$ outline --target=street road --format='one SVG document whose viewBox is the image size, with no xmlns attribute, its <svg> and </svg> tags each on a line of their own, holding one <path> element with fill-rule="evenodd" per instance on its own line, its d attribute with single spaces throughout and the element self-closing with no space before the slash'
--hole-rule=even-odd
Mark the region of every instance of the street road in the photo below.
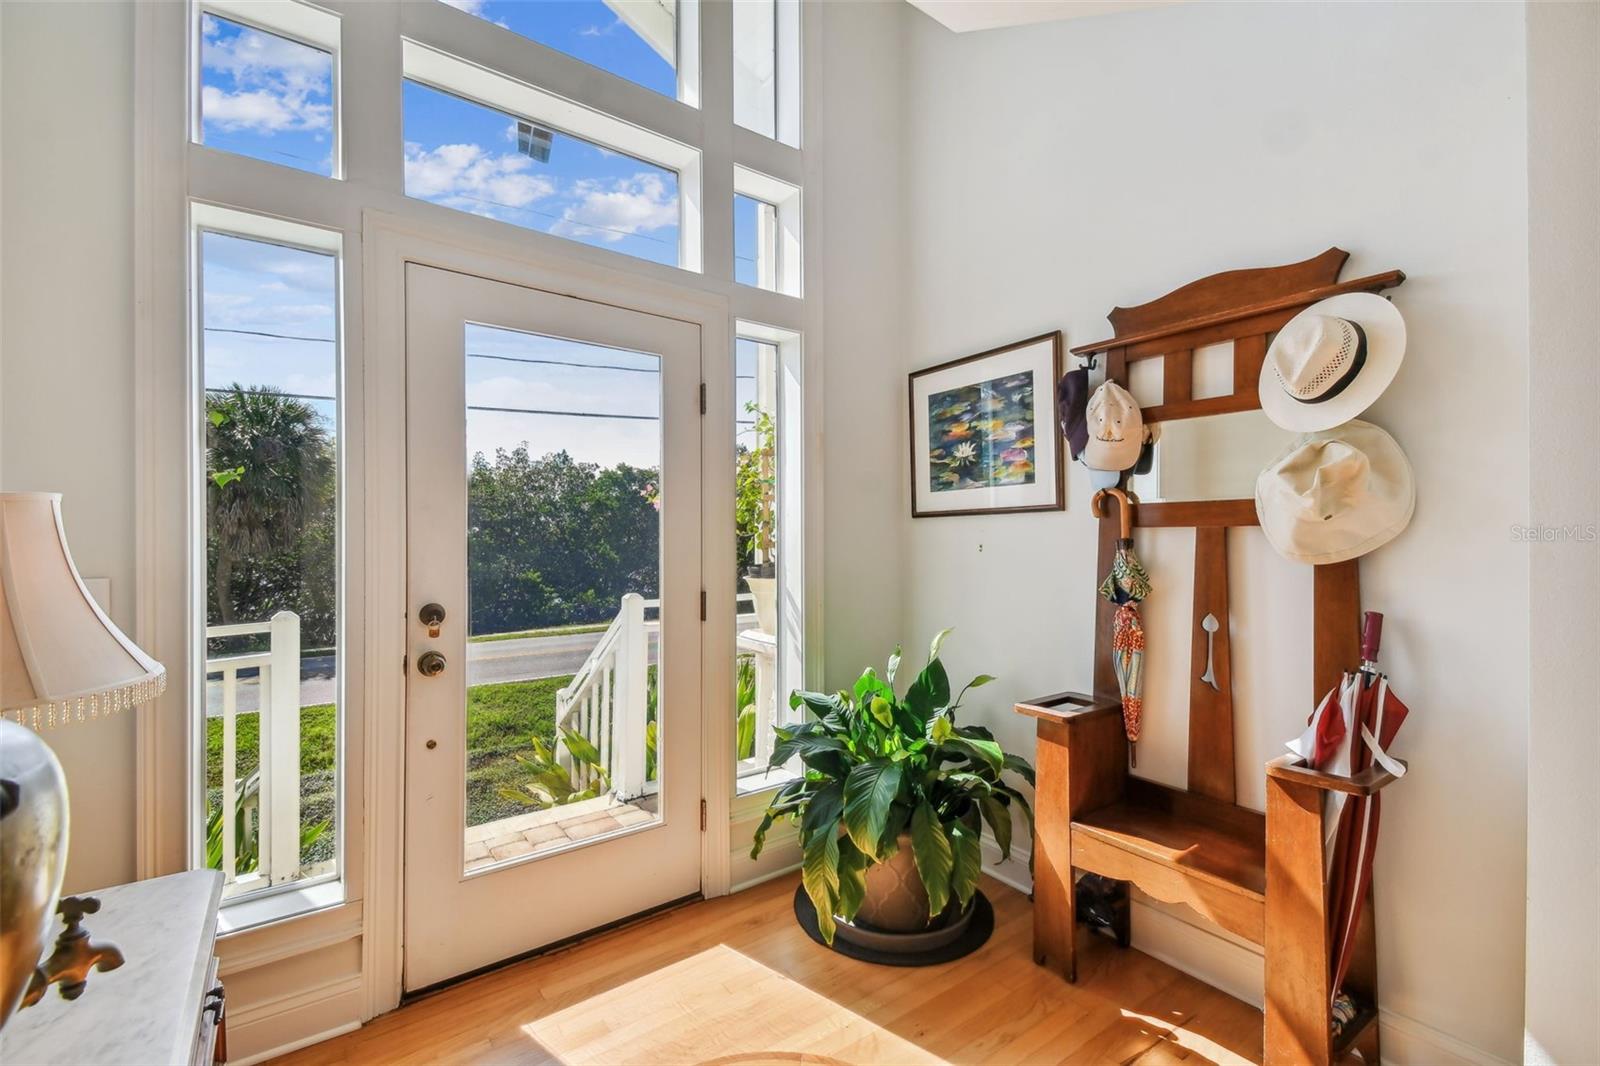
<svg viewBox="0 0 1600 1066">
<path fill-rule="evenodd" d="M 579 669 L 602 636 L 603 632 L 555 634 L 506 640 L 467 643 L 468 685 L 517 681 L 571 675 Z M 336 691 L 335 659 L 332 655 L 302 659 L 300 705 L 304 707 L 335 702 Z M 258 711 L 260 703 L 259 685 L 255 676 L 240 676 L 238 691 L 238 710 L 242 713 Z M 221 716 L 222 694 L 220 681 L 207 683 L 207 714 L 212 717 Z M 650 662 L 656 662 L 657 625 L 646 623 L 650 634 Z"/>
</svg>

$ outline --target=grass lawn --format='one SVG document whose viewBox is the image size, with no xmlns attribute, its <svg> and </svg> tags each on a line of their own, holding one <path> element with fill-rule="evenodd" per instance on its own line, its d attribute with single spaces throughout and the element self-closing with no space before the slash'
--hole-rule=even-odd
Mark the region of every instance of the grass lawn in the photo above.
<svg viewBox="0 0 1600 1066">
<path fill-rule="evenodd" d="M 611 623 L 602 622 L 589 624 L 567 625 L 501 633 L 472 635 L 467 639 L 472 643 L 480 643 L 558 635 L 582 634 L 603 632 L 608 629 Z"/>
<path fill-rule="evenodd" d="M 553 743 L 556 692 L 572 680 L 570 675 L 536 680 L 475 686 L 468 689 L 467 722 L 468 769 L 467 773 L 468 825 L 476 825 L 530 809 L 500 796 L 499 789 L 515 785 L 527 774 L 514 753 L 528 750 L 530 737 L 538 734 L 547 744 Z M 335 715 L 332 703 L 306 707 L 301 710 L 300 771 L 302 778 L 302 821 L 332 819 L 334 808 L 333 778 Z M 259 715 L 246 713 L 236 719 L 238 755 L 236 774 L 241 781 L 259 766 Z M 222 718 L 207 718 L 207 789 L 221 789 Z M 332 833 L 324 834 L 331 849 Z"/>
</svg>

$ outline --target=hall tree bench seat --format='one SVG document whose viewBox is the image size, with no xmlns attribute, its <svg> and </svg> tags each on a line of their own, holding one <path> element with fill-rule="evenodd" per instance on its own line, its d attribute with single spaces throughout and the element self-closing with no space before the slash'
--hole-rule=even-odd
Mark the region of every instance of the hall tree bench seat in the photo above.
<svg viewBox="0 0 1600 1066">
<path fill-rule="evenodd" d="M 1120 702 L 1065 692 L 1033 703 L 1017 704 L 1016 711 L 1039 719 L 1040 834 L 1059 812 L 1071 810 L 1067 846 L 1073 867 L 1089 869 L 1115 880 L 1160 885 L 1160 898 L 1185 903 L 1235 934 L 1256 944 L 1263 944 L 1266 872 L 1265 815 L 1195 793 L 1171 788 L 1128 774 Z M 1044 791 L 1076 781 L 1081 792 L 1071 798 Z M 1044 738 L 1065 731 L 1064 751 L 1057 752 Z M 1057 761 L 1067 760 L 1067 774 L 1056 773 Z"/>
<path fill-rule="evenodd" d="M 1266 1064 L 1335 1064 L 1355 1049 L 1366 1063 L 1378 1062 L 1376 938 L 1369 887 L 1344 988 L 1358 1003 L 1359 1013 L 1332 1039 L 1330 903 L 1322 818 L 1328 790 L 1368 796 L 1394 779 L 1380 770 L 1344 779 L 1309 769 L 1290 757 L 1266 765 L 1266 811 L 1261 813 L 1237 804 L 1230 625 L 1205 629 L 1207 618 L 1231 620 L 1228 539 L 1258 522 L 1251 498 L 1140 502 L 1134 494 L 1106 488 L 1093 499 L 1100 520 L 1097 575 L 1110 572 L 1119 542 L 1132 539 L 1134 529 L 1184 529 L 1193 533 L 1192 641 L 1150 652 L 1187 668 L 1188 741 L 1185 788 L 1168 787 L 1133 774 L 1112 654 L 1113 603 L 1098 598 L 1092 694 L 1062 693 L 1016 704 L 1016 712 L 1036 719 L 1035 961 L 1077 981 L 1075 871 L 1091 872 L 1115 882 L 1117 942 L 1129 942 L 1129 886 L 1165 902 L 1185 904 L 1210 921 L 1262 949 L 1265 975 L 1263 1053 Z M 1079 357 L 1104 358 L 1106 379 L 1127 387 L 1130 362 L 1162 359 L 1162 403 L 1140 409 L 1147 424 L 1260 408 L 1258 384 L 1271 334 L 1320 299 L 1346 292 L 1380 292 L 1404 282 L 1400 270 L 1340 282 L 1347 252 L 1333 248 L 1297 264 L 1220 273 L 1191 283 L 1147 303 L 1110 312 L 1114 338 L 1072 349 Z M 1304 631 L 1313 649 L 1308 708 L 1360 660 L 1359 561 L 1312 566 L 1312 612 Z M 1193 399 L 1194 351 L 1220 342 L 1232 344 L 1232 393 Z M 1104 506 L 1110 498 L 1121 500 L 1120 514 Z"/>
</svg>

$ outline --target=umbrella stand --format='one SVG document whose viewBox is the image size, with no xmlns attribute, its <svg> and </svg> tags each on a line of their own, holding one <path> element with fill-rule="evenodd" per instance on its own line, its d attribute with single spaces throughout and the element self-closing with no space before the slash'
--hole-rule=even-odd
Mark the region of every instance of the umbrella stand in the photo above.
<svg viewBox="0 0 1600 1066">
<path fill-rule="evenodd" d="M 1112 665 L 1120 690 L 1125 732 L 1129 745 L 1131 764 L 1137 765 L 1136 745 L 1142 728 L 1142 664 L 1145 648 L 1145 635 L 1137 606 L 1151 591 L 1148 575 L 1134 553 L 1131 532 L 1133 503 L 1125 492 L 1116 488 L 1106 488 L 1096 493 L 1092 500 L 1092 513 L 1101 518 L 1107 517 L 1106 499 L 1113 498 L 1120 502 L 1119 533 L 1111 569 L 1099 589 L 1099 595 L 1116 605 L 1113 621 L 1112 646 Z"/>
<path fill-rule="evenodd" d="M 1332 989 L 1337 997 L 1351 963 L 1361 914 L 1370 891 L 1381 809 L 1381 795 L 1353 796 L 1337 814 L 1337 831 L 1329 858 L 1329 930 L 1331 947 Z M 1403 776 L 1406 768 L 1390 757 L 1386 749 L 1409 713 L 1405 705 L 1390 692 L 1388 680 L 1376 665 L 1384 617 L 1378 612 L 1367 612 L 1363 620 L 1360 667 L 1355 675 L 1345 675 L 1354 690 L 1354 706 L 1347 739 L 1350 776 L 1363 774 L 1377 764 L 1396 777 Z"/>
</svg>

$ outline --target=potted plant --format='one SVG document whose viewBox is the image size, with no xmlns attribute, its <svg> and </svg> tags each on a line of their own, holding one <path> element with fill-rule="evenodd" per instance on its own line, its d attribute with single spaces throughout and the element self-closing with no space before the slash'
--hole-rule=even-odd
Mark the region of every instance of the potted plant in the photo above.
<svg viewBox="0 0 1600 1066">
<path fill-rule="evenodd" d="M 773 635 L 776 631 L 776 511 L 775 506 L 776 470 L 776 429 L 771 413 L 760 409 L 755 402 L 745 405 L 746 412 L 754 416 L 755 448 L 740 447 L 736 469 L 736 522 L 739 556 L 745 582 L 751 593 L 760 630 Z"/>
<path fill-rule="evenodd" d="M 1004 858 L 1010 854 L 1013 803 L 1026 813 L 1031 832 L 1033 815 L 1024 795 L 1002 778 L 1008 769 L 1032 785 L 1034 770 L 1023 758 L 1004 752 L 986 727 L 957 724 L 956 712 L 966 692 L 994 680 L 989 674 L 976 677 L 954 698 L 938 653 L 949 629 L 933 639 L 927 664 L 901 695 L 894 690 L 902 653 L 896 648 L 881 679 L 869 666 L 849 691 L 827 694 L 796 691 L 790 707 L 808 711 L 807 721 L 779 728 L 770 764 L 775 768 L 799 756 L 805 776 L 777 791 L 755 835 L 752 858 L 759 855 L 773 821 L 785 815 L 799 820 L 803 887 L 816 908 L 819 930 L 831 944 L 837 918 L 892 932 L 921 931 L 967 912 L 981 873 L 980 822 L 987 821 Z"/>
</svg>

